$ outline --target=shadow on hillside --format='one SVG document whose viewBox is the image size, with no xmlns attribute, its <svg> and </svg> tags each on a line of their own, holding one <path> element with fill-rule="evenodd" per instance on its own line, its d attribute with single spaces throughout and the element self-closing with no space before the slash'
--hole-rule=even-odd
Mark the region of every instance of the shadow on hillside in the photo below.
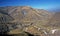
<svg viewBox="0 0 60 36">
<path fill-rule="evenodd" d="M 0 36 L 34 36 L 34 34 L 31 34 L 27 32 L 23 32 L 25 33 L 17 34 L 10 35 L 8 34 L 1 34 L 0 32 Z"/>
<path fill-rule="evenodd" d="M 0 36 L 13 36 L 5 33 L 8 33 L 6 32 L 0 32 Z"/>
</svg>

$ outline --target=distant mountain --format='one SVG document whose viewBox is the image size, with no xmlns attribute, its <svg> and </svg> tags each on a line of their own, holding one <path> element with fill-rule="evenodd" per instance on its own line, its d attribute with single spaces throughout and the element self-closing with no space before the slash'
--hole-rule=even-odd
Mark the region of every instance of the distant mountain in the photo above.
<svg viewBox="0 0 60 36">
<path fill-rule="evenodd" d="M 60 7 L 58 7 L 54 8 L 48 9 L 48 11 L 53 12 L 60 12 Z"/>
</svg>

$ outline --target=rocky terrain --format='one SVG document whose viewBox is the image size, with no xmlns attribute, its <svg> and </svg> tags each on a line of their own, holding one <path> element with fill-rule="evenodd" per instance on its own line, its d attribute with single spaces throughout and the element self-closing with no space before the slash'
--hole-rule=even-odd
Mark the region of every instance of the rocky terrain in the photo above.
<svg viewBox="0 0 60 36">
<path fill-rule="evenodd" d="M 14 34 L 14 36 L 28 36 L 31 35 L 31 36 L 59 36 L 60 32 L 57 32 L 60 31 L 60 28 L 59 27 L 60 27 L 60 12 L 56 12 L 57 13 L 50 12 L 42 9 L 36 9 L 29 6 L 6 6 L 6 7 L 0 7 L 0 33 L 3 34 L 5 33 L 5 34 L 9 34 L 10 35 L 10 34 Z M 59 33 L 59 34 L 58 33 Z M 20 34 L 21 34 L 21 35 Z M 23 34 L 23 35 L 22 35 Z M 28 34 L 29 34 L 29 35 Z"/>
</svg>

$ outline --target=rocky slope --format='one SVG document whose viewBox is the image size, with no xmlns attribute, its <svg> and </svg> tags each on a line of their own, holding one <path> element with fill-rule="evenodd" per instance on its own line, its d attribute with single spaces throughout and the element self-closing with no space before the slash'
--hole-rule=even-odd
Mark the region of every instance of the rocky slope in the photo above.
<svg viewBox="0 0 60 36">
<path fill-rule="evenodd" d="M 60 12 L 56 12 L 48 23 L 50 23 L 46 25 L 49 25 L 50 27 L 59 28 L 60 26 Z"/>
</svg>

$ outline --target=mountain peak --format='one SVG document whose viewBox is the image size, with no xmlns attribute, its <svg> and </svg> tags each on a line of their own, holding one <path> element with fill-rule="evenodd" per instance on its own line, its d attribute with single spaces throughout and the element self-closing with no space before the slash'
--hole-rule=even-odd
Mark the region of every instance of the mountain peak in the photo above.
<svg viewBox="0 0 60 36">
<path fill-rule="evenodd" d="M 22 9 L 30 9 L 32 7 L 28 6 L 22 6 Z"/>
</svg>

